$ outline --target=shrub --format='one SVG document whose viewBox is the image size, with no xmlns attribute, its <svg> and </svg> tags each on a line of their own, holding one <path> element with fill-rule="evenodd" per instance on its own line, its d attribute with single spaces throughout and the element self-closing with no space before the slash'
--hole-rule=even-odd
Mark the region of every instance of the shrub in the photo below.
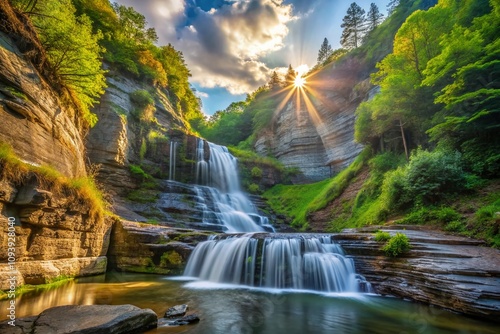
<svg viewBox="0 0 500 334">
<path fill-rule="evenodd" d="M 154 99 L 150 93 L 146 90 L 136 90 L 130 94 L 130 99 L 133 104 L 137 107 L 142 109 L 145 108 L 150 105 L 154 105 Z"/>
<path fill-rule="evenodd" d="M 405 173 L 406 178 L 405 189 L 406 195 L 415 202 L 428 203 L 434 203 L 444 198 L 446 194 L 460 192 L 463 188 L 465 181 L 465 173 L 462 168 L 461 155 L 457 152 L 450 152 L 439 150 L 431 152 L 420 149 L 418 149 L 411 157 Z"/>
<path fill-rule="evenodd" d="M 383 231 L 377 231 L 375 234 L 375 241 L 381 242 L 386 241 L 388 241 L 391 237 L 390 233 Z"/>
<path fill-rule="evenodd" d="M 465 231 L 465 227 L 466 228 L 463 222 L 461 221 L 450 221 L 444 228 L 444 230 L 450 232 L 461 232 Z"/>
<path fill-rule="evenodd" d="M 405 234 L 401 233 L 395 233 L 397 234 L 390 238 L 390 239 L 382 249 L 386 254 L 387 256 L 394 257 L 400 256 L 400 255 L 409 251 L 411 247 L 409 241 L 409 239 Z"/>
<path fill-rule="evenodd" d="M 260 188 L 258 184 L 253 183 L 248 186 L 248 188 L 249 192 L 255 194 L 260 193 Z"/>
<path fill-rule="evenodd" d="M 254 178 L 261 178 L 263 174 L 262 170 L 258 167 L 256 166 L 251 169 L 251 176 Z"/>
</svg>

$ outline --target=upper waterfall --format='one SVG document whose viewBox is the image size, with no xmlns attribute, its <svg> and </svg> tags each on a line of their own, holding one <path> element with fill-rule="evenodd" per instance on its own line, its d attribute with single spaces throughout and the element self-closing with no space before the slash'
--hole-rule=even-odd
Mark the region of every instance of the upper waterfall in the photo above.
<svg viewBox="0 0 500 334">
<path fill-rule="evenodd" d="M 202 225 L 207 228 L 231 233 L 242 232 L 275 232 L 267 217 L 259 215 L 255 206 L 241 189 L 239 180 L 237 159 L 225 147 L 208 142 L 198 138 L 196 154 L 196 183 L 199 185 L 195 187 L 196 194 L 195 198 L 197 209 L 202 212 Z"/>
</svg>

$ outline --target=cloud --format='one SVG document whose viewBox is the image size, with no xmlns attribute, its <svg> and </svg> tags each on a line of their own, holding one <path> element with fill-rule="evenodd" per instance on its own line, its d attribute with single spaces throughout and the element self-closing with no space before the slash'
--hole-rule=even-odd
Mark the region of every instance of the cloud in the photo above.
<svg viewBox="0 0 500 334">
<path fill-rule="evenodd" d="M 199 91 L 197 90 L 195 93 L 196 96 L 202 98 L 209 98 L 209 94 L 205 92 Z"/>
<path fill-rule="evenodd" d="M 205 11 L 198 7 L 193 9 L 190 16 L 190 25 L 179 31 L 179 40 L 174 44 L 182 50 L 193 75 L 192 79 L 204 87 L 223 87 L 233 94 L 249 93 L 268 80 L 270 70 L 260 58 L 283 47 L 283 40 L 288 33 L 287 23 L 293 19 L 291 5 L 284 5 L 280 0 L 252 0 L 250 1 L 239 1 L 231 3 L 226 2 L 218 8 Z"/>
<path fill-rule="evenodd" d="M 289 32 L 287 24 L 295 19 L 292 13 L 293 4 L 285 4 L 283 0 L 240 0 L 234 1 L 210 0 L 118 0 L 117 2 L 134 8 L 145 15 L 150 26 L 154 26 L 159 37 L 159 43 L 163 45 L 170 43 L 183 53 L 192 75 L 191 80 L 206 88 L 223 87 L 233 94 L 249 93 L 268 81 L 271 70 L 266 64 L 266 56 L 284 47 L 283 41 Z"/>
</svg>

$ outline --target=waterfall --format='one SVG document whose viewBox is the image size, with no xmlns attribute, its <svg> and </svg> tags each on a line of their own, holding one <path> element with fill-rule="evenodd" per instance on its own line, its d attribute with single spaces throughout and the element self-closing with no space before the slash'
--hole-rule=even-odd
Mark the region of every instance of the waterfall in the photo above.
<svg viewBox="0 0 500 334">
<path fill-rule="evenodd" d="M 340 246 L 332 242 L 330 237 L 268 237 L 264 239 L 258 239 L 247 234 L 242 236 L 235 236 L 217 240 L 213 238 L 198 245 L 190 256 L 184 275 L 219 283 L 228 283 L 259 287 L 286 289 L 300 289 L 330 292 L 370 292 L 369 284 L 359 275 L 355 273 L 352 259 L 345 257 Z"/>
<path fill-rule="evenodd" d="M 267 218 L 259 215 L 254 205 L 245 194 L 241 191 L 238 174 L 237 159 L 231 155 L 226 147 L 207 142 L 198 138 L 196 156 L 197 160 L 196 167 L 196 179 L 199 186 L 196 187 L 199 208 L 203 211 L 203 222 L 206 226 L 223 225 L 225 231 L 230 233 L 239 232 L 245 232 L 274 231 Z M 207 144 L 209 148 L 209 152 L 204 151 Z M 209 157 L 208 161 L 205 159 L 208 152 Z"/>
<path fill-rule="evenodd" d="M 178 143 L 174 141 L 171 141 L 170 144 L 170 150 L 169 169 L 169 180 L 175 180 L 175 176 L 176 158 L 176 152 Z"/>
</svg>

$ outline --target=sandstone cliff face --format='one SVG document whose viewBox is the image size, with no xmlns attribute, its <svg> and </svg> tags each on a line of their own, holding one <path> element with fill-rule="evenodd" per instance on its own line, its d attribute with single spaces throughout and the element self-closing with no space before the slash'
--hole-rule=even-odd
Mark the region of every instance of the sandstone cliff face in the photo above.
<svg viewBox="0 0 500 334">
<path fill-rule="evenodd" d="M 144 126 L 131 115 L 135 109 L 129 95 L 138 90 L 150 90 L 154 88 L 111 71 L 107 79 L 108 87 L 94 111 L 100 120 L 90 131 L 86 141 L 89 161 L 100 166 L 98 178 L 113 194 L 123 195 L 138 186 L 129 173 L 129 164 L 151 165 L 151 174 L 158 177 L 168 177 L 169 166 L 170 140 L 184 142 L 185 140 L 183 132 L 170 130 L 176 128 L 184 129 L 184 122 L 182 117 L 171 104 L 165 91 L 157 89 L 155 93 L 155 111 L 154 115 L 157 121 L 156 127 L 158 131 L 168 135 L 168 140 L 153 142 L 147 139 L 147 132 Z M 142 144 L 147 148 L 142 157 L 140 152 Z"/>
<path fill-rule="evenodd" d="M 106 269 L 106 255 L 112 223 L 110 219 L 106 219 L 92 213 L 92 208 L 76 194 L 63 189 L 52 189 L 46 185 L 39 182 L 33 174 L 29 179 L 22 183 L 15 184 L 5 179 L 0 179 L 0 210 L 4 215 L 0 215 L 0 248 L 8 250 L 8 219 L 15 221 L 15 271 L 9 266 L 7 252 L 0 253 L 0 289 L 8 289 L 8 277 L 14 274 L 17 278 L 17 285 L 28 284 L 40 284 L 45 283 L 58 276 L 83 276 L 103 273 Z"/>
<path fill-rule="evenodd" d="M 0 254 L 0 289 L 8 289 L 8 276 L 17 276 L 16 285 L 45 283 L 58 276 L 82 276 L 103 273 L 106 269 L 106 254 L 112 222 L 94 213 L 90 205 L 80 196 L 64 187 L 56 187 L 39 175 L 18 171 L 5 172 L 4 161 L 0 161 L 0 248 L 6 250 L 10 247 L 8 237 L 8 220 L 15 221 L 15 267 L 9 267 L 7 250 Z M 15 155 L 30 165 L 47 165 L 69 178 L 86 176 L 84 140 L 84 128 L 77 111 L 54 90 L 40 73 L 44 73 L 44 53 L 33 29 L 22 16 L 15 14 L 7 1 L 0 1 L 0 142 L 10 144 Z"/>
<path fill-rule="evenodd" d="M 272 124 L 256 139 L 255 148 L 260 154 L 272 154 L 288 167 L 298 167 L 305 177 L 294 181 L 303 182 L 317 181 L 330 177 L 349 165 L 360 152 L 363 146 L 354 142 L 354 133 L 355 111 L 360 102 L 369 97 L 369 86 L 366 73 L 362 73 L 360 66 L 355 60 L 349 60 L 340 65 L 329 65 L 308 79 L 309 83 L 306 90 L 306 98 L 303 93 L 295 92 L 282 110 L 277 110 Z M 299 93 L 300 99 L 295 96 Z"/>
<path fill-rule="evenodd" d="M 32 65 L 24 57 L 11 39 L 4 34 L 0 32 L 0 141 L 9 143 L 19 157 L 29 163 L 39 165 L 43 164 L 52 166 L 69 177 L 85 175 L 84 148 L 81 134 L 75 122 L 75 111 L 70 106 L 65 106 Z"/>
</svg>

